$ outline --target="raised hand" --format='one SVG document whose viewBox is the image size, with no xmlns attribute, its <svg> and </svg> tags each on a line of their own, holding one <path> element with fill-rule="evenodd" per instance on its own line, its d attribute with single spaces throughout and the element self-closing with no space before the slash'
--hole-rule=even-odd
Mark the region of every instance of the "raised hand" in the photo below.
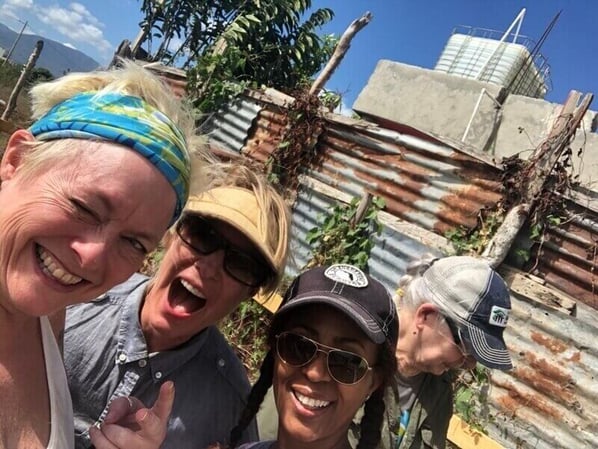
<svg viewBox="0 0 598 449">
<path fill-rule="evenodd" d="M 116 398 L 110 405 L 109 410 L 100 428 L 93 427 L 89 430 L 92 443 L 96 449 L 158 449 L 162 443 L 166 435 L 168 420 L 174 400 L 175 391 L 173 382 L 167 381 L 162 385 L 157 399 L 152 408 L 146 408 L 142 402 L 132 397 L 124 397 Z"/>
</svg>

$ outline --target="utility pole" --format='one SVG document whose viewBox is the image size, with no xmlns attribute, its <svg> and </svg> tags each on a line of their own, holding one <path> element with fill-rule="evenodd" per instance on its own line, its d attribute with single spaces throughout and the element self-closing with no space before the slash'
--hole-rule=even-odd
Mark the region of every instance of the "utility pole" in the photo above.
<svg viewBox="0 0 598 449">
<path fill-rule="evenodd" d="M 9 59 L 13 52 L 25 29 L 28 24 L 28 21 L 23 22 L 19 20 L 19 22 L 23 23 L 23 26 L 20 31 L 11 48 L 0 66 L 0 67 L 4 65 Z"/>
</svg>

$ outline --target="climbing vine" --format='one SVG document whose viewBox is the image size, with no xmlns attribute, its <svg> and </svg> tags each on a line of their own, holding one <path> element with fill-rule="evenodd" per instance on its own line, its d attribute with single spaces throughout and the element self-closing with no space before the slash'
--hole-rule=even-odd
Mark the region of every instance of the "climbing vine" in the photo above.
<svg viewBox="0 0 598 449">
<path fill-rule="evenodd" d="M 379 197 L 374 197 L 366 210 L 361 220 L 357 215 L 360 203 L 356 197 L 348 204 L 338 204 L 334 207 L 329 215 L 325 216 L 321 226 L 313 228 L 307 233 L 306 240 L 312 247 L 312 257 L 305 268 L 334 263 L 344 263 L 353 264 L 366 272 L 370 253 L 374 245 L 372 236 L 380 234 L 382 227 L 378 219 L 378 212 L 383 209 L 385 204 L 383 199 Z"/>
<path fill-rule="evenodd" d="M 324 121 L 320 114 L 321 100 L 315 95 L 310 95 L 306 86 L 294 92 L 294 101 L 287 112 L 288 122 L 285 133 L 278 146 L 272 153 L 266 163 L 270 181 L 279 184 L 290 191 L 295 191 L 299 185 L 299 176 L 306 168 L 316 165 L 319 158 L 316 146 L 318 138 L 324 127 Z"/>
</svg>

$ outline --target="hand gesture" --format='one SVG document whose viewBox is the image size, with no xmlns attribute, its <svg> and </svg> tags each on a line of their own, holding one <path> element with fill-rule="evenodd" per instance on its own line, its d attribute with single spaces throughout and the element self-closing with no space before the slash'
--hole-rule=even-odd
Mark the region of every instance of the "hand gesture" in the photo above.
<svg viewBox="0 0 598 449">
<path fill-rule="evenodd" d="M 103 423 L 100 428 L 92 427 L 89 431 L 92 443 L 96 449 L 158 449 L 164 440 L 166 435 L 168 420 L 174 400 L 174 384 L 170 380 L 161 385 L 159 394 L 152 408 L 146 408 L 141 401 L 133 397 L 120 397 L 113 400 Z"/>
</svg>

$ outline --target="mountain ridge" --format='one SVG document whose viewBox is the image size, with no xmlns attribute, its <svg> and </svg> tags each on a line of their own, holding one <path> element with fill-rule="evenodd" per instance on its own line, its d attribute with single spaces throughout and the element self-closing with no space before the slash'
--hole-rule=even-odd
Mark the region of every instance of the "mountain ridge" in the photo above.
<svg viewBox="0 0 598 449">
<path fill-rule="evenodd" d="M 44 46 L 35 67 L 45 68 L 51 72 L 56 78 L 70 72 L 86 72 L 94 70 L 101 66 L 100 64 L 92 58 L 79 50 L 74 49 L 54 40 L 42 36 L 27 34 L 23 34 L 10 57 L 10 61 L 22 64 L 26 63 L 38 40 L 44 40 Z M 12 30 L 4 24 L 0 23 L 0 45 L 5 51 L 5 56 L 16 40 L 18 33 Z"/>
</svg>

